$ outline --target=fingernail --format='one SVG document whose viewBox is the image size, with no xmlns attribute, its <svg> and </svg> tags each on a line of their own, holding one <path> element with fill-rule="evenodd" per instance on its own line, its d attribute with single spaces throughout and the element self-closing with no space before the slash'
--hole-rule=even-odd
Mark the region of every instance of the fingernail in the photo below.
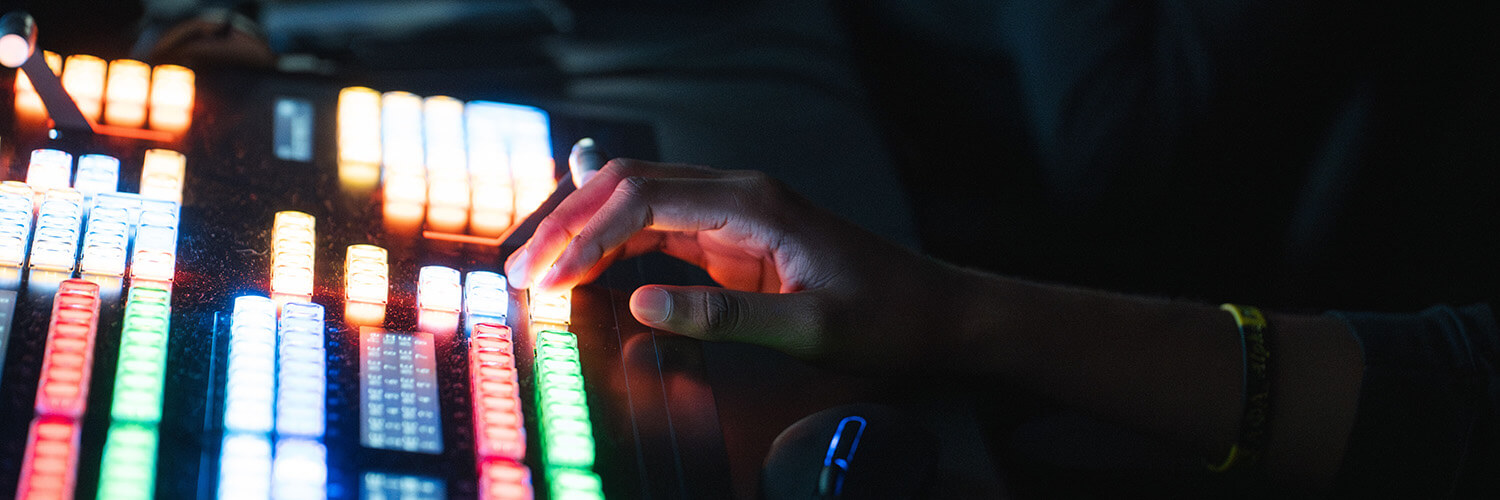
<svg viewBox="0 0 1500 500">
<path fill-rule="evenodd" d="M 506 268 L 507 279 L 511 287 L 517 289 L 526 289 L 530 285 L 527 282 L 528 253 L 529 247 L 522 247 L 510 260 Z"/>
<path fill-rule="evenodd" d="M 661 288 L 651 287 L 642 289 L 633 295 L 631 301 L 631 308 L 637 319 L 641 320 L 646 323 L 659 325 L 664 323 L 670 316 L 672 311 L 671 294 Z"/>
</svg>

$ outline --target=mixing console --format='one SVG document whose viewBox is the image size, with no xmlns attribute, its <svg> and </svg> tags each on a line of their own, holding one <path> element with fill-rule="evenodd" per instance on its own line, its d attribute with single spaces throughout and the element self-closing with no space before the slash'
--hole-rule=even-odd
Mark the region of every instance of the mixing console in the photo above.
<svg viewBox="0 0 1500 500">
<path fill-rule="evenodd" d="M 567 179 L 556 160 L 582 134 L 613 139 L 613 148 L 650 158 L 653 139 L 644 127 L 551 114 L 531 106 L 392 91 L 271 75 L 197 74 L 185 67 L 38 52 L 87 119 L 90 130 L 64 128 L 23 70 L 15 72 L 9 127 L 1 137 L 0 239 L 0 488 L 22 498 L 601 498 L 611 492 L 725 492 L 722 457 L 684 466 L 684 456 L 722 449 L 681 452 L 671 429 L 713 437 L 712 408 L 668 409 L 665 386 L 630 385 L 633 378 L 662 376 L 661 352 L 643 359 L 616 325 L 624 295 L 592 286 L 559 296 L 533 297 L 508 289 L 499 264 L 518 239 L 505 239 Z M 689 478 L 707 469 L 711 482 Z"/>
</svg>

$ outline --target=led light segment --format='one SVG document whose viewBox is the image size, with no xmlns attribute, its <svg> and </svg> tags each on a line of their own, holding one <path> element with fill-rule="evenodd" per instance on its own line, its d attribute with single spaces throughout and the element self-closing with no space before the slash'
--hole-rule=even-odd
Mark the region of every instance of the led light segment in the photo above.
<svg viewBox="0 0 1500 500">
<path fill-rule="evenodd" d="M 361 244 L 348 246 L 346 257 L 346 276 L 345 283 L 347 300 L 357 302 L 383 304 L 387 303 L 389 280 L 386 249 L 377 246 Z"/>
<path fill-rule="evenodd" d="M 193 72 L 185 67 L 174 65 L 158 65 L 152 70 L 150 97 L 150 127 L 154 129 L 178 132 L 184 131 L 190 126 L 195 97 L 195 77 Z"/>
<path fill-rule="evenodd" d="M 54 302 L 38 385 L 35 408 L 38 415 L 53 415 L 79 418 L 85 413 L 100 304 L 99 285 L 84 280 L 70 279 L 60 283 Z"/>
<path fill-rule="evenodd" d="M 218 498 L 222 500 L 265 500 L 271 497 L 272 463 L 272 444 L 268 435 L 261 433 L 237 433 L 231 432 L 224 435 L 219 459 Z"/>
<path fill-rule="evenodd" d="M 473 190 L 477 195 L 472 197 L 471 229 L 478 234 L 500 235 L 510 225 L 514 216 L 514 186 L 512 180 L 508 148 L 504 140 L 504 123 L 505 109 L 496 103 L 477 101 L 466 104 L 465 109 L 465 126 L 468 164 L 468 169 Z"/>
<path fill-rule="evenodd" d="M 419 269 L 418 301 L 420 309 L 436 311 L 457 313 L 461 311 L 463 289 L 460 284 L 460 274 L 457 270 L 442 266 L 424 266 Z"/>
<path fill-rule="evenodd" d="M 548 481 L 550 488 L 550 498 L 558 500 L 603 500 L 602 483 L 599 477 L 591 471 L 565 468 L 561 469 L 548 469 Z"/>
<path fill-rule="evenodd" d="M 129 127 L 142 127 L 146 119 L 146 103 L 149 91 L 151 72 L 150 66 L 140 61 L 122 59 L 111 61 L 108 66 L 108 81 L 106 89 L 106 100 L 105 121 L 111 124 Z"/>
<path fill-rule="evenodd" d="M 142 175 L 140 185 L 140 195 L 146 198 L 181 202 L 185 173 L 185 156 L 179 152 L 163 149 L 151 149 L 146 151 L 143 162 Z"/>
<path fill-rule="evenodd" d="M 326 380 L 325 376 L 324 309 L 320 304 L 293 302 L 282 307 L 278 333 L 277 391 L 275 428 L 278 436 L 320 437 L 324 434 Z"/>
<path fill-rule="evenodd" d="M 292 296 L 304 296 L 304 301 L 311 298 L 313 291 L 315 221 L 312 215 L 294 211 L 282 211 L 275 215 L 272 234 L 272 266 L 271 289 L 273 293 Z"/>
<path fill-rule="evenodd" d="M 523 465 L 508 459 L 495 458 L 480 460 L 480 471 L 479 500 L 531 500 L 534 495 L 530 477 L 530 470 Z"/>
<path fill-rule="evenodd" d="M 425 170 L 424 163 L 426 159 L 423 147 L 423 103 L 420 97 L 407 92 L 393 91 L 382 94 L 379 110 L 380 118 L 377 122 L 381 128 L 381 149 L 384 153 L 383 166 L 387 173 L 421 173 Z"/>
<path fill-rule="evenodd" d="M 32 242 L 30 265 L 33 268 L 71 273 L 77 260 L 79 239 L 82 226 L 82 195 L 72 190 L 53 189 L 46 193 L 40 206 Z"/>
<path fill-rule="evenodd" d="M 587 404 L 576 337 L 572 333 L 546 330 L 537 335 L 535 354 L 536 396 L 540 423 L 541 440 L 543 447 L 543 462 L 550 477 L 554 468 L 563 467 L 585 469 L 591 468 L 594 462 L 594 442 Z"/>
<path fill-rule="evenodd" d="M 110 156 L 98 154 L 79 155 L 76 179 L 73 186 L 88 199 L 100 193 L 117 191 L 119 166 L 119 160 Z"/>
<path fill-rule="evenodd" d="M 115 500 L 149 500 L 153 498 L 156 468 L 156 454 L 159 431 L 154 424 L 129 423 L 116 421 L 111 423 L 108 431 L 101 461 L 97 498 Z"/>
<path fill-rule="evenodd" d="M 464 286 L 464 309 L 466 328 L 472 329 L 478 323 L 487 322 L 501 325 L 505 324 L 508 315 L 509 295 L 505 277 L 497 273 L 485 271 L 472 271 L 467 274 Z"/>
<path fill-rule="evenodd" d="M 525 433 L 510 329 L 502 325 L 482 323 L 475 326 L 470 342 L 470 358 L 471 392 L 477 456 L 481 458 L 498 457 L 519 461 L 525 457 Z"/>
<path fill-rule="evenodd" d="M 169 333 L 170 309 L 170 292 L 161 289 L 145 287 L 131 287 L 124 314 L 118 363 L 116 369 L 111 415 L 113 420 L 155 424 L 161 420 L 163 388 L 166 371 L 167 342 Z"/>
<path fill-rule="evenodd" d="M 296 438 L 277 439 L 271 474 L 271 498 L 277 500 L 321 500 L 325 499 L 327 477 L 326 452 L 324 445 L 313 440 Z"/>
<path fill-rule="evenodd" d="M 43 415 L 32 420 L 26 449 L 21 468 L 16 495 L 17 499 L 63 499 L 72 498 L 75 484 L 81 426 L 80 421 L 68 417 Z"/>
<path fill-rule="evenodd" d="M 168 283 L 173 279 L 175 272 L 175 260 L 179 219 L 179 206 L 176 202 L 150 199 L 141 199 L 132 257 L 130 267 L 132 279 L 150 281 L 160 283 Z"/>
<path fill-rule="evenodd" d="M 25 182 L 38 192 L 44 192 L 51 189 L 67 189 L 71 187 L 72 173 L 72 156 L 65 152 L 52 149 L 37 149 L 32 152 Z"/>
<path fill-rule="evenodd" d="M 275 399 L 275 366 L 276 304 L 269 297 L 243 296 L 236 299 L 231 317 L 231 331 L 225 395 L 224 428 L 229 431 L 269 433 L 273 426 L 273 406 Z M 266 450 L 267 462 L 271 453 Z"/>
<path fill-rule="evenodd" d="M 549 119 L 546 113 L 539 109 L 525 106 L 509 106 L 510 161 L 516 194 L 516 213 L 518 218 L 535 210 L 556 189 L 555 166 L 552 156 Z"/>
<path fill-rule="evenodd" d="M 107 64 L 103 59 L 88 55 L 67 56 L 61 76 L 61 81 L 65 89 L 73 98 L 82 114 L 91 121 L 98 122 L 102 108 Z"/>
<path fill-rule="evenodd" d="M 428 182 L 429 224 L 442 230 L 461 230 L 467 222 L 470 200 L 469 179 L 464 141 L 463 120 L 463 102 L 443 95 L 425 98 L 423 110 L 426 163 L 426 173 Z"/>
<path fill-rule="evenodd" d="M 115 207 L 96 206 L 89 211 L 79 265 L 81 271 L 85 273 L 120 277 L 124 275 L 127 266 L 130 231 L 131 227 L 129 210 Z"/>
<path fill-rule="evenodd" d="M 340 90 L 337 115 L 338 139 L 338 160 L 341 165 L 379 165 L 382 161 L 381 135 L 382 131 L 381 114 L 381 95 L 372 89 L 361 87 L 350 87 Z"/>
<path fill-rule="evenodd" d="M 4 181 L 0 186 L 0 265 L 19 267 L 25 263 L 28 245 L 31 235 L 34 205 L 32 189 L 26 184 L 15 181 Z"/>
<path fill-rule="evenodd" d="M 571 314 L 571 291 L 567 291 L 554 295 L 540 295 L 534 293 L 530 295 L 531 307 L 531 321 L 539 323 L 569 325 Z"/>
</svg>

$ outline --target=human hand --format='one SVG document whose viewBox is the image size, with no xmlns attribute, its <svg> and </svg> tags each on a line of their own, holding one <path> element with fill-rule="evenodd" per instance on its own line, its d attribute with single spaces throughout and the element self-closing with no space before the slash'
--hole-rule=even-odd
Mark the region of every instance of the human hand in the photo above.
<svg viewBox="0 0 1500 500">
<path fill-rule="evenodd" d="M 612 161 L 540 223 L 532 238 L 512 255 L 505 267 L 513 287 L 556 292 L 592 279 L 617 259 L 658 250 L 705 269 L 724 288 L 647 285 L 635 291 L 630 300 L 631 313 L 643 324 L 703 340 L 747 342 L 771 347 L 805 359 L 863 368 L 912 364 L 953 344 L 942 341 L 944 314 L 957 290 L 956 270 L 895 245 L 817 207 L 761 171 L 732 171 L 621 159 Z"/>
</svg>

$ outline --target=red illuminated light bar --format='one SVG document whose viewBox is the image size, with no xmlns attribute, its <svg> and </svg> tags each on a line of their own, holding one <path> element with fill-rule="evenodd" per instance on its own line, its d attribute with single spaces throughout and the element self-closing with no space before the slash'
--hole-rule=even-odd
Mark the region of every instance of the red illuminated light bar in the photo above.
<svg viewBox="0 0 1500 500">
<path fill-rule="evenodd" d="M 54 302 L 38 387 L 35 408 L 38 415 L 79 418 L 83 415 L 86 403 L 100 306 L 99 285 L 88 281 L 71 278 L 60 283 Z"/>
<path fill-rule="evenodd" d="M 27 445 L 18 482 L 16 499 L 72 499 L 75 484 L 81 425 L 78 420 L 61 416 L 39 416 L 32 421 Z"/>
<path fill-rule="evenodd" d="M 482 500 L 529 500 L 533 498 L 533 489 L 531 483 L 529 470 L 523 465 L 509 459 L 497 458 L 480 460 L 480 485 L 478 498 Z"/>
<path fill-rule="evenodd" d="M 506 326 L 487 323 L 475 325 L 470 341 L 470 373 L 477 456 L 482 459 L 496 457 L 520 461 L 525 455 L 525 436 L 510 329 Z"/>
</svg>

